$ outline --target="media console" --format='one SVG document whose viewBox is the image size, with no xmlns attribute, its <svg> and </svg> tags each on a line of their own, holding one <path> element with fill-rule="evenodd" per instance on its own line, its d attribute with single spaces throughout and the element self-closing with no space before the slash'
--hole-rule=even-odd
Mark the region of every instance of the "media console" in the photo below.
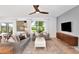
<svg viewBox="0 0 79 59">
<path fill-rule="evenodd" d="M 78 46 L 78 37 L 73 35 L 68 34 L 60 32 L 57 32 L 56 35 L 57 38 L 68 44 L 72 46 Z"/>
</svg>

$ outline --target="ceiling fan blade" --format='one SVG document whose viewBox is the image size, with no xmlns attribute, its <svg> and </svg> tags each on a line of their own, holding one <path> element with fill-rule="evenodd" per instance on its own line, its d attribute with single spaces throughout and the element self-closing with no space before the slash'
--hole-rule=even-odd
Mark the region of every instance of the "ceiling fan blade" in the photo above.
<svg viewBox="0 0 79 59">
<path fill-rule="evenodd" d="M 44 12 L 40 11 L 40 13 L 44 14 L 48 14 L 48 12 Z"/>
<path fill-rule="evenodd" d="M 31 15 L 35 13 L 37 12 L 33 12 L 28 15 Z"/>
<path fill-rule="evenodd" d="M 39 8 L 38 10 L 39 5 L 33 5 L 34 8 L 36 12 L 39 12 Z"/>
</svg>

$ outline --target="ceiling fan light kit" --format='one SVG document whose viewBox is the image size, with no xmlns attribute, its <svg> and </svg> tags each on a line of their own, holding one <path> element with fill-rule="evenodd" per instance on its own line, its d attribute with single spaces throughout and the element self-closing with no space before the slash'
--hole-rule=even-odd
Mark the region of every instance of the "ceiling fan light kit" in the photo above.
<svg viewBox="0 0 79 59">
<path fill-rule="evenodd" d="M 38 14 L 40 12 L 35 12 Z"/>
</svg>

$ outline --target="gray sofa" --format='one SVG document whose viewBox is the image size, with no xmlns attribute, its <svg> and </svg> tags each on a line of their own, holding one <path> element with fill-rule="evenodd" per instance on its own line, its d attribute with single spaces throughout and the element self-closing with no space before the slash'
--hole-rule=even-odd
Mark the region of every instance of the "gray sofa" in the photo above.
<svg viewBox="0 0 79 59">
<path fill-rule="evenodd" d="M 11 44 L 14 48 L 15 52 L 15 54 L 21 54 L 24 50 L 25 48 L 28 44 L 30 40 L 30 37 L 27 38 L 22 40 L 16 43 L 10 43 L 10 46 Z"/>
<path fill-rule="evenodd" d="M 28 44 L 31 38 L 30 39 L 30 34 L 28 34 L 27 37 L 23 36 L 19 36 L 21 35 L 15 37 L 18 39 L 20 39 L 19 42 L 16 43 L 16 48 L 15 46 L 16 50 L 16 53 L 21 53 L 25 50 L 24 49 Z M 22 37 L 23 37 L 23 38 L 22 39 Z"/>
<path fill-rule="evenodd" d="M 16 34 L 15 35 L 12 35 L 12 34 L 7 34 L 5 35 L 5 34 L 1 35 L 1 41 L 0 41 L 0 50 L 1 52 L 0 53 L 2 53 L 3 49 L 6 50 L 8 48 L 9 52 L 11 50 L 11 53 L 12 51 L 15 51 L 14 53 L 16 54 L 22 53 L 25 47 L 26 47 L 30 40 L 30 34 L 29 33 L 20 33 L 19 35 Z M 6 39 L 8 39 L 6 41 L 5 40 L 4 41 L 2 40 L 3 39 L 2 36 L 5 38 L 6 35 Z M 2 49 L 2 48 L 4 48 Z M 7 51 L 6 51 L 8 53 Z M 10 48 L 11 48 L 11 49 Z M 10 50 L 9 49 L 10 49 Z M 5 53 L 5 52 L 4 53 Z"/>
<path fill-rule="evenodd" d="M 4 48 L 5 50 L 7 48 L 11 50 L 9 52 L 11 51 L 11 52 L 14 51 L 14 54 L 21 54 L 24 51 L 24 48 L 26 47 L 30 40 L 30 37 L 28 37 L 27 39 L 23 39 L 24 40 L 18 41 L 18 42 L 14 42 L 13 44 L 12 42 L 5 42 L 5 43 L 0 43 L 0 48 Z M 4 51 L 0 49 L 0 51 Z M 5 52 L 3 54 L 5 54 Z M 11 49 L 10 48 L 11 48 Z M 1 52 L 0 53 L 1 53 Z"/>
<path fill-rule="evenodd" d="M 17 47 L 16 53 L 21 53 L 25 50 L 24 49 L 28 44 L 30 40 L 30 37 L 28 37 L 28 38 L 20 41 L 17 45 L 18 49 Z"/>
</svg>

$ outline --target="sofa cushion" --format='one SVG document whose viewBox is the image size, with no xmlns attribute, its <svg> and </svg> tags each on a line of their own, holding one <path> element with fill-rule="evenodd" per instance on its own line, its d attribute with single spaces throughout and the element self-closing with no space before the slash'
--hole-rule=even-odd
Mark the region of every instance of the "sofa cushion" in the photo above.
<svg viewBox="0 0 79 59">
<path fill-rule="evenodd" d="M 21 34 L 19 36 L 20 40 L 26 39 L 25 35 Z"/>
</svg>

